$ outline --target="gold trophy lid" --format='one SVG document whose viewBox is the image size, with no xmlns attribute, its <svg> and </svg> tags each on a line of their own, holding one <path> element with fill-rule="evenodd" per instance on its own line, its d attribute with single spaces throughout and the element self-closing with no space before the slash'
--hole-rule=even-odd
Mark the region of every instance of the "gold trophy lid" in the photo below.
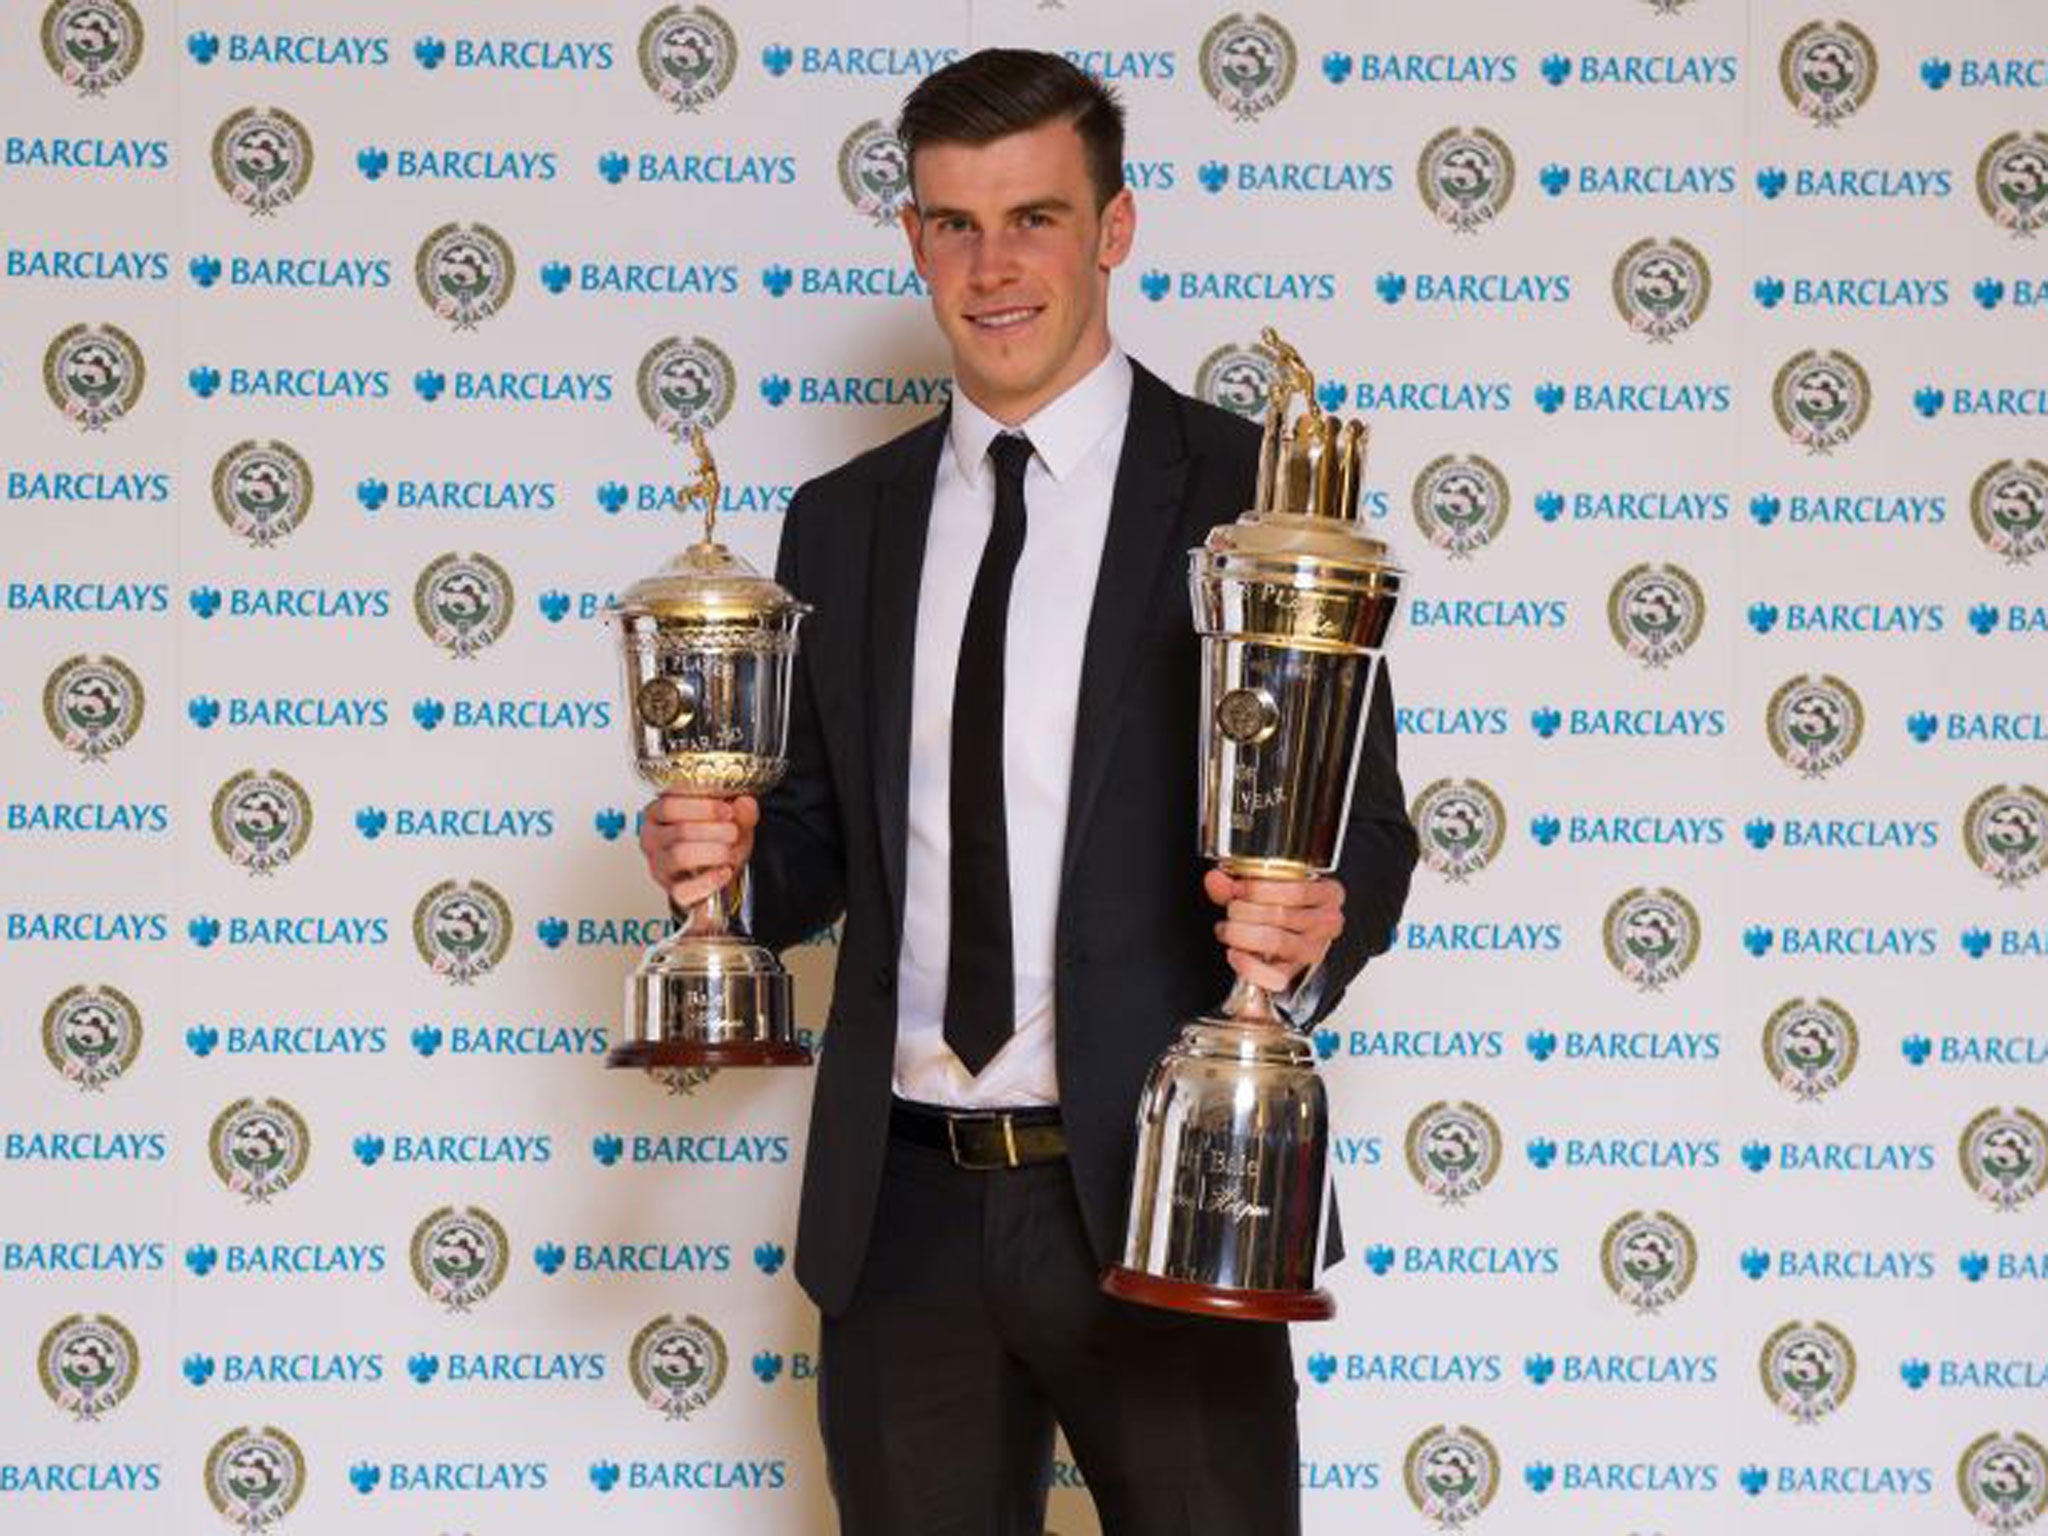
<svg viewBox="0 0 2048 1536">
<path fill-rule="evenodd" d="M 1362 420 L 1341 421 L 1325 413 L 1317 400 L 1315 379 L 1298 352 L 1269 326 L 1262 331 L 1261 349 L 1275 360 L 1275 375 L 1270 391 L 1253 510 L 1235 522 L 1212 529 L 1197 562 L 1234 562 L 1238 558 L 1302 561 L 1355 574 L 1401 577 L 1387 544 L 1365 532 L 1358 519 L 1370 429 Z M 1290 430 L 1287 420 L 1289 405 L 1298 395 L 1306 409 Z"/>
<path fill-rule="evenodd" d="M 720 495 L 720 478 L 701 428 L 691 428 L 690 440 L 698 461 L 698 472 L 684 487 L 678 504 L 700 503 L 704 510 L 704 536 L 667 561 L 657 572 L 630 585 L 616 600 L 613 609 L 625 618 L 647 615 L 662 619 L 769 625 L 810 611 L 806 605 L 715 538 L 716 513 Z"/>
</svg>

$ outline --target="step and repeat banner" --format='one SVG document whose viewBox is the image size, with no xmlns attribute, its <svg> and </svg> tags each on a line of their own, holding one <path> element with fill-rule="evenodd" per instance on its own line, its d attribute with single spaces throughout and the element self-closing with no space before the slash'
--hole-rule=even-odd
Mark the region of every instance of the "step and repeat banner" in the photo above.
<svg viewBox="0 0 2048 1536">
<path fill-rule="evenodd" d="M 1370 517 L 1413 572 L 1394 657 L 1403 768 L 1427 860 L 1395 940 L 1318 1032 L 1348 1237 L 1335 1322 L 1296 1330 L 1307 1529 L 1664 1536 L 2021 1531 L 2048 1509 L 2048 880 L 2048 33 L 2036 4 L 1601 0 L 1546 6 L 1274 0 L 1271 13 L 1028 0 L 893 4 L 298 4 L 12 0 L 0 48 L 0 1530 L 55 1532 L 825 1532 L 832 1524 L 813 1418 L 817 1322 L 789 1272 L 810 1074 L 764 1070 L 673 1082 L 603 1068 L 627 967 L 666 917 L 642 871 L 606 600 L 695 534 L 677 507 L 689 426 L 708 426 L 725 476 L 720 533 L 766 568 L 794 485 L 941 406 L 949 369 L 895 221 L 907 184 L 889 123 L 915 78 L 991 42 L 1060 49 L 1122 92 L 1141 233 L 1112 306 L 1123 345 L 1184 388 L 1257 415 L 1270 377 L 1252 342 L 1271 323 L 1302 347 L 1329 408 L 1373 423 Z M 791 955 L 807 1029 L 827 1013 L 831 935 Z M 1097 1531 L 1081 1473 L 1061 1451 L 1049 1524 Z"/>
</svg>

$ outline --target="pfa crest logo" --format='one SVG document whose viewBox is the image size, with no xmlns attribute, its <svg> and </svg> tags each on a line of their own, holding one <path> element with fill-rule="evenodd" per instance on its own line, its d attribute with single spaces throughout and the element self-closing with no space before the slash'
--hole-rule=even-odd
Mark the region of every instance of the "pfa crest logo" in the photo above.
<svg viewBox="0 0 2048 1536">
<path fill-rule="evenodd" d="M 1502 1143 L 1498 1125 L 1486 1110 L 1473 1103 L 1438 1101 L 1423 1108 L 1409 1124 L 1405 1146 L 1409 1169 L 1424 1191 L 1447 1206 L 1455 1206 L 1484 1189 L 1498 1170 Z"/>
<path fill-rule="evenodd" d="M 718 345 L 700 336 L 686 341 L 674 336 L 658 343 L 643 357 L 637 373 L 637 391 L 643 410 L 659 429 L 679 441 L 694 427 L 711 428 L 724 418 L 736 397 L 736 375 L 731 359 Z"/>
<path fill-rule="evenodd" d="M 1711 270 L 1705 256 L 1692 244 L 1676 237 L 1667 239 L 1647 238 L 1635 242 L 1622 253 L 1613 272 L 1612 290 L 1616 306 L 1631 330 L 1657 343 L 1667 342 L 1693 325 L 1703 313 L 1712 287 Z"/>
<path fill-rule="evenodd" d="M 1801 1102 L 1814 1102 L 1843 1085 L 1854 1069 L 1859 1051 L 1858 1031 L 1851 1015 L 1838 1003 L 1825 997 L 1811 1000 L 1796 998 L 1777 1007 L 1766 1022 L 1763 1040 L 1764 1059 L 1772 1078 Z"/>
<path fill-rule="evenodd" d="M 244 770 L 221 785 L 212 805 L 212 827 L 217 844 L 233 863 L 255 875 L 270 874 L 296 856 L 306 844 L 312 821 L 311 797 L 295 779 L 277 770 Z"/>
<path fill-rule="evenodd" d="M 207 1494 L 218 1511 L 245 1533 L 260 1532 L 280 1522 L 297 1503 L 305 1485 L 307 1468 L 304 1456 L 295 1440 L 280 1428 L 267 1425 L 260 1430 L 244 1426 L 221 1437 L 208 1452 L 204 1472 Z"/>
<path fill-rule="evenodd" d="M 123 82 L 138 66 L 145 42 L 142 18 L 128 0 L 55 0 L 46 7 L 41 26 L 41 43 L 47 63 L 67 85 L 75 86 L 82 97 L 97 97 Z"/>
<path fill-rule="evenodd" d="M 707 7 L 668 6 L 650 18 L 641 31 L 637 51 L 641 74 L 648 87 L 675 111 L 697 112 L 721 95 L 732 80 L 738 56 L 737 40 L 729 23 Z"/>
<path fill-rule="evenodd" d="M 128 743 L 138 731 L 144 715 L 145 697 L 139 677 L 121 661 L 111 656 L 80 654 L 59 663 L 46 681 L 43 698 L 45 721 L 53 735 L 67 750 L 76 751 L 84 762 L 99 762 Z"/>
<path fill-rule="evenodd" d="M 1489 786 L 1474 779 L 1444 778 L 1427 785 L 1416 797 L 1409 814 L 1420 835 L 1422 854 L 1429 867 L 1453 883 L 1461 883 L 1490 863 L 1498 854 L 1504 841 L 1506 818 L 1501 801 Z"/>
<path fill-rule="evenodd" d="M 2010 1110 L 1988 1109 L 1975 1116 L 1965 1128 L 1960 1139 L 1959 1154 L 1964 1178 L 1979 1196 L 2001 1212 L 2013 1212 L 2040 1193 L 2048 1168 L 2048 1124 L 2029 1109 L 2017 1107 Z"/>
<path fill-rule="evenodd" d="M 1980 204 L 1999 227 L 2010 230 L 2016 238 L 2032 238 L 2048 221 L 2048 132 L 2009 132 L 1992 141 L 1980 157 L 1975 175 Z"/>
<path fill-rule="evenodd" d="M 2048 796 L 2032 785 L 1998 785 L 1984 791 L 1972 801 L 1963 818 L 1964 845 L 1973 864 L 2005 888 L 2016 888 L 2040 873 L 2048 857 Z"/>
<path fill-rule="evenodd" d="M 1868 377 L 1861 365 L 1845 352 L 1807 350 L 1795 355 L 1782 366 L 1774 380 L 1772 397 L 1776 417 L 1789 439 L 1816 455 L 1823 455 L 1848 442 L 1864 424 L 1870 410 L 1871 392 Z"/>
<path fill-rule="evenodd" d="M 260 548 L 270 547 L 294 531 L 312 508 L 313 478 L 308 462 L 291 447 L 276 440 L 246 440 L 229 449 L 217 463 L 211 480 L 215 511 L 230 530 Z"/>
<path fill-rule="evenodd" d="M 1601 1246 L 1601 1271 L 1612 1292 L 1640 1313 L 1651 1314 L 1681 1296 L 1691 1283 L 1697 1264 L 1697 1245 L 1687 1225 L 1670 1212 L 1634 1210 L 1617 1219 L 1605 1232 Z"/>
<path fill-rule="evenodd" d="M 140 1368 L 139 1350 L 132 1334 L 116 1319 L 101 1314 L 74 1314 L 59 1321 L 43 1337 L 38 1352 L 38 1369 L 43 1388 L 53 1403 L 80 1422 L 92 1421 L 121 1404 L 133 1388 Z"/>
<path fill-rule="evenodd" d="M 508 951 L 512 928 L 512 911 L 503 897 L 486 883 L 448 880 L 433 886 L 416 905 L 413 924 L 416 947 L 434 972 L 459 985 L 467 985 L 496 966 Z"/>
<path fill-rule="evenodd" d="M 1194 385 L 1194 394 L 1206 402 L 1254 420 L 1263 418 L 1269 404 L 1273 365 L 1266 355 L 1252 347 L 1231 343 L 1212 350 L 1198 367 Z"/>
<path fill-rule="evenodd" d="M 1781 685 L 1773 694 L 1766 708 L 1766 731 L 1771 744 L 1780 758 L 1805 778 L 1817 779 L 1843 764 L 1858 747 L 1864 728 L 1864 709 L 1856 692 L 1841 678 L 1825 675 L 1796 677 Z"/>
<path fill-rule="evenodd" d="M 876 118 L 857 125 L 844 139 L 838 155 L 838 175 L 844 195 L 856 210 L 877 225 L 891 224 L 912 198 L 908 155 L 893 129 Z"/>
<path fill-rule="evenodd" d="M 1973 485 L 1971 496 L 1972 526 L 1986 546 L 2010 565 L 2024 565 L 2034 557 L 2048 551 L 2048 463 L 2030 459 L 2023 462 L 2005 459 L 1988 467 Z"/>
<path fill-rule="evenodd" d="M 1412 1502 L 1421 1513 L 1440 1528 L 1454 1530 L 1480 1515 L 1498 1491 L 1500 1472 L 1499 1456 L 1487 1436 L 1469 1426 L 1444 1424 L 1424 1432 L 1411 1443 L 1403 1462 L 1404 1485 Z"/>
<path fill-rule="evenodd" d="M 437 316 L 451 322 L 455 331 L 474 329 L 478 323 L 497 313 L 510 298 L 517 266 L 511 247 L 499 233 L 484 224 L 450 222 L 432 231 L 422 243 L 415 257 L 415 282 L 423 299 Z"/>
<path fill-rule="evenodd" d="M 281 109 L 250 107 L 230 115 L 217 129 L 212 144 L 212 161 L 217 181 L 232 199 L 248 209 L 252 216 L 269 216 L 304 193 L 313 166 L 313 144 L 309 133 L 293 115 Z"/>
<path fill-rule="evenodd" d="M 1515 181 L 1514 159 L 1505 142 L 1487 129 L 1454 127 L 1437 134 L 1424 148 L 1418 166 L 1418 182 L 1424 203 L 1437 218 L 1460 233 L 1472 233 L 1498 216 L 1509 200 Z"/>
<path fill-rule="evenodd" d="M 264 1204 L 291 1186 L 303 1173 L 310 1153 L 310 1133 L 304 1118 L 284 1100 L 242 1098 L 229 1105 L 214 1121 L 209 1137 L 212 1166 L 224 1184 L 251 1204 Z"/>
<path fill-rule="evenodd" d="M 1415 520 L 1431 544 L 1455 559 L 1467 558 L 1493 541 L 1503 529 L 1510 509 L 1510 488 L 1500 469 L 1480 455 L 1443 455 L 1428 463 L 1418 475 L 1413 489 L 1412 504 Z"/>
<path fill-rule="evenodd" d="M 1977 1524 L 1997 1533 L 2011 1533 L 2033 1522 L 2048 1510 L 2048 1450 L 2032 1436 L 2024 1433 L 2000 1434 L 1993 1432 L 1981 1436 L 1965 1448 L 1958 1465 L 1958 1486 L 1962 1501 Z"/>
<path fill-rule="evenodd" d="M 98 1092 L 128 1070 L 139 1054 L 143 1033 L 141 1014 L 132 1000 L 119 990 L 105 985 L 75 985 L 60 993 L 46 1009 L 42 1024 L 42 1043 L 46 1058 L 61 1075 L 84 1092 Z"/>
<path fill-rule="evenodd" d="M 1697 641 L 1703 628 L 1706 604 L 1702 587 L 1688 572 L 1672 564 L 1642 563 L 1625 571 L 1610 591 L 1608 605 L 1609 627 L 1615 640 L 1629 656 L 1656 670 L 1683 654 Z"/>
<path fill-rule="evenodd" d="M 67 327 L 54 338 L 44 354 L 43 375 L 47 396 L 63 415 L 87 432 L 100 431 L 131 412 L 140 399 L 147 372 L 142 350 L 127 333 L 113 325 L 80 323 Z"/>
<path fill-rule="evenodd" d="M 1767 1338 L 1760 1354 L 1759 1369 L 1765 1393 L 1775 1405 L 1801 1425 L 1811 1425 L 1835 1411 L 1848 1398 L 1856 1376 L 1856 1356 L 1848 1337 L 1827 1322 L 1794 1322 L 1785 1323 Z"/>
<path fill-rule="evenodd" d="M 434 643 L 459 659 L 470 659 L 495 642 L 505 633 L 514 612 L 514 590 L 508 573 L 498 563 L 480 554 L 447 552 L 430 562 L 420 573 L 414 588 L 414 611 L 420 627 Z"/>
<path fill-rule="evenodd" d="M 1198 51 L 1201 80 L 1211 97 L 1237 121 L 1253 121 L 1283 100 L 1292 87 L 1298 60 L 1296 47 L 1287 29 L 1271 15 L 1232 13 L 1209 28 Z"/>
<path fill-rule="evenodd" d="M 1782 89 L 1794 108 L 1822 128 L 1834 128 L 1868 102 L 1878 74 L 1878 54 L 1868 35 L 1850 23 L 1812 21 L 1793 32 L 1781 51 L 1779 72 Z"/>
<path fill-rule="evenodd" d="M 634 1386 L 648 1404 L 669 1419 L 685 1419 L 708 1404 L 721 1388 L 727 1372 L 727 1349 L 721 1334 L 705 1320 L 692 1314 L 679 1321 L 666 1314 L 648 1323 L 634 1338 L 629 1355 L 629 1369 Z"/>
<path fill-rule="evenodd" d="M 1655 991 L 1682 975 L 1695 959 L 1700 941 L 1700 923 L 1694 906 L 1680 894 L 1666 889 L 1636 887 L 1616 899 L 1608 909 L 1603 924 L 1604 945 L 1610 961 L 1623 976 L 1644 991 Z"/>
<path fill-rule="evenodd" d="M 420 1289 L 451 1313 L 463 1313 L 489 1297 L 503 1281 L 508 1270 L 510 1248 L 505 1229 L 490 1213 L 474 1206 L 443 1206 L 429 1213 L 415 1228 L 410 1245 L 411 1270 Z"/>
</svg>

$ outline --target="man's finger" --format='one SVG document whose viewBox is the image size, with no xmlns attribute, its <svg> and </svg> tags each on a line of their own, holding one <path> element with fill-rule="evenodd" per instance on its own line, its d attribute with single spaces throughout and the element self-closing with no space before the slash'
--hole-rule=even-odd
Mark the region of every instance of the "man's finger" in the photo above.
<svg viewBox="0 0 2048 1536">
<path fill-rule="evenodd" d="M 688 878 L 674 881 L 668 887 L 670 899 L 679 907 L 691 906 L 727 883 L 733 872 L 730 867 L 719 866 Z"/>
<path fill-rule="evenodd" d="M 656 853 L 653 859 L 664 878 L 673 879 L 715 867 L 731 868 L 733 851 L 730 846 L 711 843 L 680 843 Z"/>
<path fill-rule="evenodd" d="M 1344 895 L 1341 883 L 1327 878 L 1305 881 L 1283 881 L 1248 879 L 1237 882 L 1237 899 L 1265 905 L 1296 907 L 1342 906 Z"/>
<path fill-rule="evenodd" d="M 1267 958 L 1284 960 L 1296 964 L 1307 964 L 1322 946 L 1298 933 L 1275 926 L 1242 924 L 1227 921 L 1217 925 L 1217 936 L 1227 947 Z"/>
<path fill-rule="evenodd" d="M 1269 992 L 1278 994 L 1287 992 L 1293 984 L 1293 980 L 1299 969 L 1284 969 L 1258 957 L 1236 949 L 1227 950 L 1227 959 L 1235 973 Z"/>
<path fill-rule="evenodd" d="M 650 820 L 664 824 L 676 824 L 691 821 L 708 822 L 732 820 L 727 802 L 705 797 L 694 797 L 671 793 L 667 793 L 655 798 L 647 813 Z"/>
</svg>

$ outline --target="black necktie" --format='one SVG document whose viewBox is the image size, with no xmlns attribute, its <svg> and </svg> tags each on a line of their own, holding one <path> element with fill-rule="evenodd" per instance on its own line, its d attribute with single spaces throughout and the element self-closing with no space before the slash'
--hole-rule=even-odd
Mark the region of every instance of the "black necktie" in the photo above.
<svg viewBox="0 0 2048 1536">
<path fill-rule="evenodd" d="M 1027 535 L 1023 482 L 1032 447 L 1024 436 L 1007 432 L 993 439 L 988 453 L 996 473 L 993 522 L 974 583 L 963 631 L 953 701 L 950 777 L 950 937 L 943 1039 L 972 1074 L 978 1075 L 1013 1034 L 1014 971 L 1004 789 L 1004 687 L 1007 620 L 1013 575 Z"/>
</svg>

